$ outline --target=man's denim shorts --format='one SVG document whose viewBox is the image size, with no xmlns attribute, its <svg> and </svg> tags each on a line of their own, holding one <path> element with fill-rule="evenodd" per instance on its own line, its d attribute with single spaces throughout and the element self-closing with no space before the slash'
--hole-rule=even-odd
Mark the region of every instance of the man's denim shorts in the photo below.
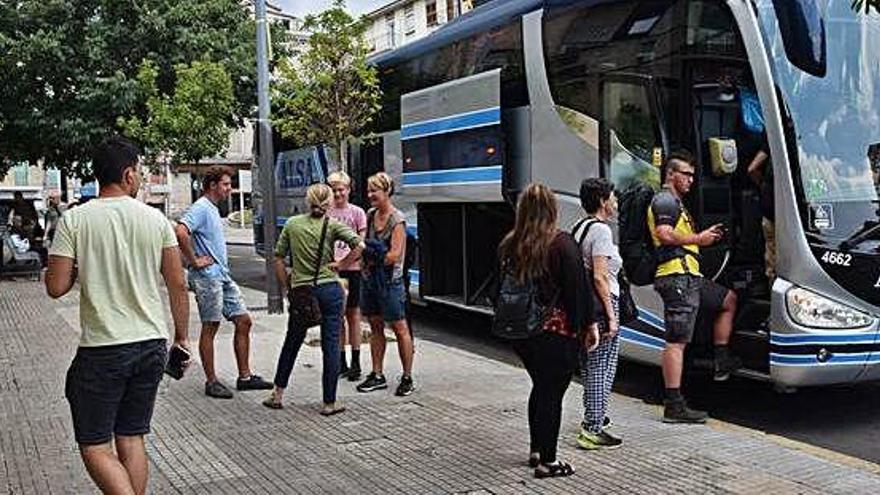
<svg viewBox="0 0 880 495">
<path fill-rule="evenodd" d="M 206 323 L 212 323 L 219 322 L 224 318 L 229 321 L 248 312 L 240 290 L 236 283 L 228 278 L 213 278 L 190 272 L 189 284 L 195 293 L 201 322 Z"/>
<path fill-rule="evenodd" d="M 166 339 L 154 339 L 135 343 L 97 347 L 80 347 L 67 373 L 65 394 L 70 406 L 76 442 L 85 445 L 101 444 L 111 441 L 114 435 L 137 436 L 149 433 L 151 420 L 158 386 L 161 380 L 166 362 Z"/>
<path fill-rule="evenodd" d="M 388 280 L 381 286 L 369 277 L 363 277 L 361 291 L 361 313 L 367 317 L 381 315 L 384 321 L 390 323 L 405 319 L 405 312 L 406 296 L 402 278 Z"/>
</svg>

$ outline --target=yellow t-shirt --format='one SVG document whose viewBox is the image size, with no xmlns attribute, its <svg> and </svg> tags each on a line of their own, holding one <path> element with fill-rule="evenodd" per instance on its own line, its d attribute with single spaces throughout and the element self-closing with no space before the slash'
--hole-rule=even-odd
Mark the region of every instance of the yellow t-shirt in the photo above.
<svg viewBox="0 0 880 495">
<path fill-rule="evenodd" d="M 81 347 L 97 347 L 168 338 L 159 286 L 163 248 L 178 246 L 170 223 L 160 211 L 130 197 L 97 198 L 62 215 L 49 255 L 72 258 L 77 261 L 80 298 Z"/>
<path fill-rule="evenodd" d="M 656 225 L 671 225 L 677 233 L 688 235 L 696 233 L 696 228 L 692 217 L 676 196 L 665 188 L 655 195 L 648 212 L 648 223 L 656 253 L 660 260 L 668 259 L 659 263 L 655 274 L 656 278 L 672 275 L 687 274 L 701 276 L 698 258 L 699 254 L 699 245 L 691 244 L 678 247 L 662 246 L 655 232 Z"/>
</svg>

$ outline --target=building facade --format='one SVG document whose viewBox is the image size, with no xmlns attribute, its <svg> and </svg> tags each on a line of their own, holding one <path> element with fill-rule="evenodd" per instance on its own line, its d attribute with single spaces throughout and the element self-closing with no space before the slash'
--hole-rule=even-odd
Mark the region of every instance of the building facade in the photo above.
<svg viewBox="0 0 880 495">
<path fill-rule="evenodd" d="M 374 54 L 399 47 L 429 34 L 441 26 L 472 9 L 475 5 L 474 0 L 396 0 L 366 15 L 371 24 L 366 35 L 371 54 Z"/>
</svg>

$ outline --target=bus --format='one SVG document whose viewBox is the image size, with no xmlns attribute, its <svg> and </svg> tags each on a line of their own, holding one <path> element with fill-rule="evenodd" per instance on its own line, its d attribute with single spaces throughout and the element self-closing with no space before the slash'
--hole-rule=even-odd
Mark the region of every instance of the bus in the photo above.
<svg viewBox="0 0 880 495">
<path fill-rule="evenodd" d="M 411 292 L 418 301 L 489 314 L 496 280 L 496 250 L 502 236 L 512 227 L 516 195 L 532 180 L 551 186 L 559 200 L 561 227 L 571 226 L 580 214 L 578 186 L 585 177 L 607 177 L 621 194 L 634 186 L 660 187 L 662 159 L 675 149 L 688 148 L 698 159 L 698 174 L 686 204 L 702 226 L 723 222 L 730 231 L 721 243 L 703 251 L 703 273 L 737 292 L 739 303 L 732 346 L 744 360 L 743 374 L 789 388 L 880 379 L 880 76 L 880 14 L 853 11 L 850 0 L 498 0 L 482 6 L 420 40 L 371 58 L 380 74 L 384 102 L 372 138 L 351 145 L 351 170 L 357 184 L 382 169 L 398 181 L 397 199 L 419 241 L 418 265 L 411 273 Z M 623 357 L 659 365 L 663 341 L 662 302 L 651 286 L 633 287 L 641 319 L 621 332 Z M 764 274 L 764 249 L 760 193 L 745 170 L 762 139 L 771 156 L 778 273 L 772 284 Z M 691 348 L 696 357 L 710 348 L 709 329 L 700 329 Z"/>
<path fill-rule="evenodd" d="M 307 187 L 313 184 L 325 182 L 330 173 L 339 170 L 339 166 L 332 158 L 332 154 L 326 146 L 307 146 L 275 153 L 274 174 L 274 197 L 278 214 L 275 221 L 277 232 L 280 233 L 288 217 L 308 211 L 305 198 Z M 272 248 L 266 250 L 264 229 L 263 200 L 263 182 L 259 177 L 260 169 L 255 167 L 255 178 L 252 182 L 253 192 L 251 200 L 254 210 L 253 232 L 255 252 L 259 255 L 264 256 L 273 252 Z"/>
</svg>

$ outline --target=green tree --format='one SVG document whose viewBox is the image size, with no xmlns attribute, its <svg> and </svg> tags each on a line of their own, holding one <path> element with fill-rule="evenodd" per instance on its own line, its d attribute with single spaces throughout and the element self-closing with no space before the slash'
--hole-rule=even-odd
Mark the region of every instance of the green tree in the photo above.
<svg viewBox="0 0 880 495">
<path fill-rule="evenodd" d="M 367 64 L 367 47 L 363 37 L 368 25 L 364 19 L 356 20 L 345 10 L 344 0 L 335 0 L 332 7 L 317 15 L 306 17 L 305 27 L 311 34 L 307 52 L 294 64 L 283 63 L 280 67 L 280 81 L 273 95 L 278 114 L 275 123 L 282 135 L 293 139 L 302 145 L 331 144 L 342 167 L 346 168 L 345 141 L 365 131 L 380 108 L 380 90 L 376 68 Z"/>
<path fill-rule="evenodd" d="M 141 90 L 146 96 L 147 117 L 120 118 L 119 124 L 126 134 L 141 142 L 146 147 L 148 163 L 155 166 L 160 154 L 168 153 L 171 166 L 183 163 L 197 163 L 203 158 L 221 153 L 228 143 L 230 128 L 228 123 L 233 111 L 235 100 L 231 78 L 222 65 L 214 62 L 194 62 L 188 66 L 180 65 L 175 68 L 176 80 L 173 95 L 164 95 L 159 93 L 156 82 L 159 74 L 156 64 L 150 60 L 144 60 L 138 73 L 138 80 Z"/>
<path fill-rule="evenodd" d="M 149 109 L 137 78 L 143 60 L 155 61 L 157 95 L 172 95 L 177 80 L 175 67 L 199 61 L 220 63 L 233 81 L 234 109 L 225 117 L 227 124 L 234 125 L 253 115 L 256 102 L 255 24 L 247 8 L 238 0 L 18 0 L 0 2 L 0 176 L 11 162 L 45 160 L 45 164 L 83 177 L 90 172 L 80 165 L 88 161 L 92 147 L 107 135 L 117 131 L 120 118 L 127 121 L 134 117 L 146 121 Z M 286 57 L 285 37 L 279 29 L 273 28 L 273 54 L 276 60 Z"/>
<path fill-rule="evenodd" d="M 873 9 L 876 13 L 880 14 L 880 0 L 852 0 L 852 8 L 857 11 L 869 13 Z"/>
</svg>

